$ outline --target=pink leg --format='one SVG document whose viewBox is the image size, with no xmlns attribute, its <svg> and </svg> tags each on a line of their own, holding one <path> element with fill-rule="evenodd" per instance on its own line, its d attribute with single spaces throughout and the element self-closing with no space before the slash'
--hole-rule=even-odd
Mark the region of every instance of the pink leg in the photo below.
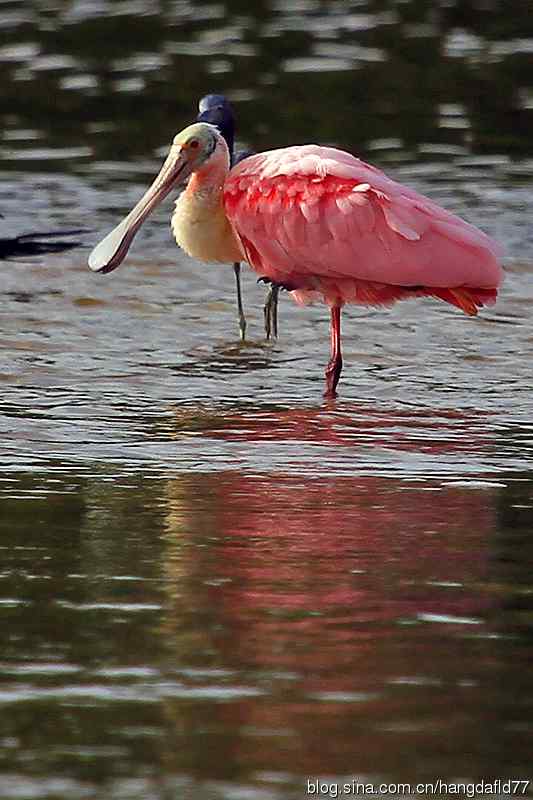
<svg viewBox="0 0 533 800">
<path fill-rule="evenodd" d="M 340 325 L 341 317 L 341 306 L 333 306 L 331 309 L 331 320 L 330 324 L 331 342 L 331 356 L 325 371 L 326 385 L 325 398 L 332 399 L 337 396 L 336 389 L 341 373 L 343 364 L 341 350 L 341 329 Z"/>
</svg>

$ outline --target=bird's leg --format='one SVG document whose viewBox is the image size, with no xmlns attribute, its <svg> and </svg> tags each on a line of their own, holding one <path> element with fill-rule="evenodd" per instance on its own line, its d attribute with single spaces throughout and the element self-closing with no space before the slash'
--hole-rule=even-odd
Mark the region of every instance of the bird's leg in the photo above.
<svg viewBox="0 0 533 800">
<path fill-rule="evenodd" d="M 341 373 L 343 363 L 341 349 L 341 306 L 333 306 L 331 309 L 331 320 L 330 324 L 331 342 L 331 356 L 325 371 L 326 385 L 325 398 L 333 399 L 337 396 L 336 389 Z"/>
<path fill-rule="evenodd" d="M 267 340 L 271 338 L 271 335 L 277 339 L 278 333 L 277 321 L 278 317 L 277 313 L 278 305 L 279 285 L 272 283 L 264 306 L 264 318 L 266 338 Z"/>
<path fill-rule="evenodd" d="M 246 324 L 246 320 L 243 308 L 240 275 L 240 262 L 235 262 L 233 266 L 236 280 L 237 302 L 239 322 L 240 337 L 241 341 L 245 341 Z"/>
<path fill-rule="evenodd" d="M 279 286 L 274 284 L 271 288 L 272 300 L 272 330 L 274 338 L 278 339 L 278 308 Z"/>
</svg>

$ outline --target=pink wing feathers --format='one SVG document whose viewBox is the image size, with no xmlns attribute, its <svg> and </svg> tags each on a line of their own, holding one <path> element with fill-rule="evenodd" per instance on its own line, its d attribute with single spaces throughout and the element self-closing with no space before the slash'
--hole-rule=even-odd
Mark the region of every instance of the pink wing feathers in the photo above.
<svg viewBox="0 0 533 800">
<path fill-rule="evenodd" d="M 227 215 L 242 244 L 251 266 L 261 274 L 295 289 L 296 299 L 305 302 L 320 293 L 328 303 L 354 302 L 368 304 L 388 304 L 401 297 L 430 293 L 459 306 L 469 313 L 476 313 L 476 306 L 493 301 L 502 279 L 499 246 L 483 233 L 418 193 L 393 181 L 377 169 L 342 151 L 313 145 L 276 150 L 249 157 L 230 172 L 224 187 L 224 203 Z"/>
</svg>

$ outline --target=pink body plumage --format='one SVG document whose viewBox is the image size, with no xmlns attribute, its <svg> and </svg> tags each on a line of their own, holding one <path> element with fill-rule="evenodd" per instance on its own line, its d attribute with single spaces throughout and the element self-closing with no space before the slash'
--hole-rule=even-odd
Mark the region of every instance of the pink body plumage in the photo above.
<svg viewBox="0 0 533 800">
<path fill-rule="evenodd" d="M 354 303 L 369 305 L 389 305 L 401 298 L 428 295 L 437 297 L 461 308 L 468 314 L 477 314 L 477 307 L 494 302 L 503 276 L 499 261 L 500 247 L 481 231 L 440 207 L 427 198 L 387 177 L 384 173 L 348 153 L 333 148 L 305 145 L 264 152 L 246 159 L 231 170 L 224 185 L 224 205 L 226 213 L 250 264 L 258 273 L 293 290 L 293 298 L 303 303 L 320 298 L 332 306 Z"/>
</svg>

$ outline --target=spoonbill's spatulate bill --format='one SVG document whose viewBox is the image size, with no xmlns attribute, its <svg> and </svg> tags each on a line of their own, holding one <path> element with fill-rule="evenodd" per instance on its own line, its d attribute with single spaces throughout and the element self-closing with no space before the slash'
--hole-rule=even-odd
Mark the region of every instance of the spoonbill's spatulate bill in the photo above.
<svg viewBox="0 0 533 800">
<path fill-rule="evenodd" d="M 479 307 L 495 302 L 502 275 L 500 247 L 481 231 L 412 190 L 388 178 L 384 173 L 344 151 L 315 145 L 294 146 L 253 155 L 231 169 L 227 144 L 213 125 L 197 122 L 176 135 L 160 174 L 126 219 L 93 250 L 88 263 L 94 271 L 110 271 L 122 261 L 135 233 L 155 205 L 178 183 L 191 175 L 187 189 L 178 197 L 171 224 L 177 243 L 195 259 L 225 262 L 246 261 L 257 273 L 288 289 L 298 304 L 320 299 L 331 308 L 331 357 L 326 370 L 326 397 L 334 397 L 342 368 L 340 321 L 342 307 L 346 302 L 369 306 L 389 306 L 401 299 L 429 296 L 445 301 L 474 316 Z"/>
<path fill-rule="evenodd" d="M 235 120 L 233 109 L 226 97 L 222 95 L 211 94 L 203 97 L 199 103 L 198 121 L 215 125 L 226 141 L 230 156 L 230 166 L 234 166 L 248 156 L 250 152 L 234 152 Z M 272 334 L 276 339 L 278 334 L 277 323 L 277 308 L 279 287 L 275 284 L 271 284 L 264 308 L 265 331 L 268 340 Z M 240 275 L 240 262 L 235 262 L 233 266 L 236 280 L 237 300 L 239 319 L 239 324 L 241 339 L 245 340 L 246 320 L 243 308 Z"/>
</svg>

